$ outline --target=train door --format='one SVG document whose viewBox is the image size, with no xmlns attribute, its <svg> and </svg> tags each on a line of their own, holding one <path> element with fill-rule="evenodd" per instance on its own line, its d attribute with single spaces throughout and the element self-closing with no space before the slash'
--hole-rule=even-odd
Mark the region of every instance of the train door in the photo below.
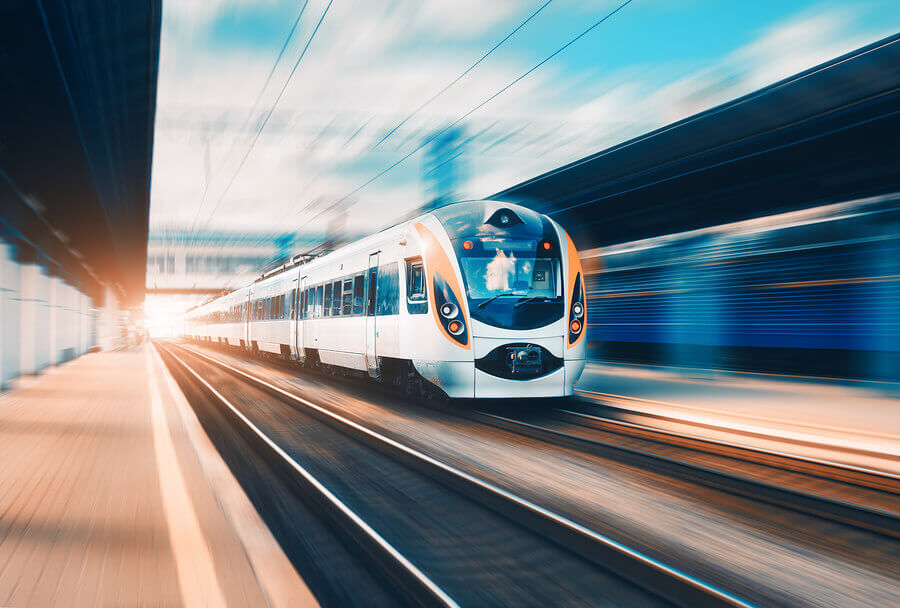
<svg viewBox="0 0 900 608">
<path fill-rule="evenodd" d="M 367 275 L 366 308 L 366 361 L 369 376 L 375 378 L 380 377 L 380 371 L 378 367 L 376 346 L 377 330 L 377 318 L 375 314 L 376 306 L 376 294 L 378 263 L 378 253 L 374 253 L 369 256 L 369 267 Z"/>
<path fill-rule="evenodd" d="M 305 300 L 305 293 L 307 276 L 300 277 L 292 306 L 294 321 L 294 331 L 293 333 L 295 341 L 294 346 L 298 357 L 301 361 L 305 359 L 304 343 L 303 336 L 303 316 Z"/>
<path fill-rule="evenodd" d="M 244 339 L 243 341 L 245 348 L 249 350 L 251 349 L 250 336 L 251 305 L 251 290 L 248 289 L 243 318 L 243 335 Z"/>
</svg>

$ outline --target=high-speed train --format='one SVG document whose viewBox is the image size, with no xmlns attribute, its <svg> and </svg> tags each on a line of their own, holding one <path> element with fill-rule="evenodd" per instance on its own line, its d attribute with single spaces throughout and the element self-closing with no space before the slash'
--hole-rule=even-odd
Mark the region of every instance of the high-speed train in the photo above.
<svg viewBox="0 0 900 608">
<path fill-rule="evenodd" d="M 473 201 L 447 205 L 316 258 L 285 265 L 243 288 L 203 304 L 185 315 L 185 337 L 238 347 L 256 354 L 270 353 L 311 367 L 342 371 L 355 370 L 425 397 L 442 393 L 452 398 L 560 397 L 570 395 L 585 366 L 585 300 L 582 267 L 571 238 L 554 220 L 526 208 L 498 201 Z"/>
</svg>

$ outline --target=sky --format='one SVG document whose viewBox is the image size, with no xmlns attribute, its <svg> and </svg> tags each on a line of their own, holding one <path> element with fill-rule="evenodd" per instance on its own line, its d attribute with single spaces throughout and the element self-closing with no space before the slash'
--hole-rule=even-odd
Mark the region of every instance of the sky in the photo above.
<svg viewBox="0 0 900 608">
<path fill-rule="evenodd" d="M 616 11 L 622 0 L 308 0 L 292 37 L 288 36 L 305 0 L 164 0 L 151 199 L 151 228 L 176 227 L 190 230 L 319 231 L 338 228 L 356 234 L 381 228 L 417 208 L 429 197 L 423 178 L 427 140 L 454 124 L 460 138 L 458 197 L 483 198 L 516 183 L 759 88 L 900 30 L 900 2 L 885 0 L 826 2 L 811 0 L 634 0 Z M 488 102 L 482 104 L 612 11 L 613 15 Z M 471 71 L 419 111 L 431 99 L 537 11 L 532 18 Z"/>
</svg>

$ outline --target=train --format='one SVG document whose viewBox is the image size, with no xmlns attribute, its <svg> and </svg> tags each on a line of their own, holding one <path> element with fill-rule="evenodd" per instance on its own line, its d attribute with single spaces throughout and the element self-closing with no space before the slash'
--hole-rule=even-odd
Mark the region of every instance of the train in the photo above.
<svg viewBox="0 0 900 608">
<path fill-rule="evenodd" d="M 478 399 L 570 397 L 586 363 L 586 308 L 583 271 L 577 251 L 567 232 L 555 221 L 528 208 L 499 201 L 485 200 L 449 204 L 319 256 L 298 256 L 245 287 L 206 302 L 185 314 L 183 336 L 192 340 L 237 348 L 255 355 L 279 357 L 309 368 L 366 376 L 422 398 Z"/>
</svg>

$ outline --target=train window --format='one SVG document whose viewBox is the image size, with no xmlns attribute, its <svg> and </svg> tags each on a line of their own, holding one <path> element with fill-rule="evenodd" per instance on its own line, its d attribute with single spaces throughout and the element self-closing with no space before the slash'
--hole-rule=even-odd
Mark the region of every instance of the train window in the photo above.
<svg viewBox="0 0 900 608">
<path fill-rule="evenodd" d="M 378 272 L 377 284 L 376 315 L 391 315 L 399 313 L 399 270 L 397 262 L 394 262 L 389 264 L 379 267 Z"/>
<path fill-rule="evenodd" d="M 332 316 L 339 316 L 341 313 L 341 281 L 337 280 L 332 283 L 333 296 L 332 301 Z"/>
<path fill-rule="evenodd" d="M 298 291 L 296 288 L 292 288 L 290 295 L 290 302 L 289 306 L 290 310 L 289 319 L 295 319 L 295 314 L 298 310 L 298 305 L 297 297 Z"/>
<path fill-rule="evenodd" d="M 367 316 L 373 316 L 375 312 L 377 281 L 377 268 L 370 268 L 368 276 L 367 306 L 366 311 Z"/>
<path fill-rule="evenodd" d="M 286 298 L 285 294 L 278 295 L 277 314 L 278 318 L 282 320 L 286 318 Z"/>
<path fill-rule="evenodd" d="M 331 284 L 326 285 L 324 291 L 323 308 L 323 316 L 331 316 L 331 310 L 332 291 Z"/>
<path fill-rule="evenodd" d="M 353 279 L 353 315 L 360 315 L 363 313 L 364 303 L 364 293 L 365 291 L 364 274 L 358 274 Z"/>
<path fill-rule="evenodd" d="M 343 283 L 342 316 L 350 316 L 353 312 L 353 278 L 347 278 L 343 280 Z"/>
<path fill-rule="evenodd" d="M 406 268 L 407 298 L 407 311 L 411 314 L 427 314 L 428 308 L 426 290 L 426 284 L 424 272 L 424 266 L 420 258 L 412 260 L 407 260 Z"/>
<path fill-rule="evenodd" d="M 319 285 L 316 289 L 316 308 L 315 317 L 322 317 L 323 290 L 323 286 Z"/>
</svg>

